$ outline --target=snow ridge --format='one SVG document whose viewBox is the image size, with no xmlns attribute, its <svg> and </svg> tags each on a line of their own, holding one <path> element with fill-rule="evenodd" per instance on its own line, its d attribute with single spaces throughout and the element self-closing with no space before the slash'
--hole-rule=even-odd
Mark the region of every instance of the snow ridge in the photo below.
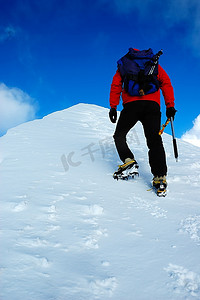
<svg viewBox="0 0 200 300">
<path fill-rule="evenodd" d="M 129 134 L 128 139 L 138 161 L 140 176 L 134 180 L 126 181 L 114 181 L 112 175 L 120 162 L 114 146 L 112 137 L 115 126 L 108 120 L 108 109 L 94 105 L 80 104 L 63 111 L 54 113 L 41 120 L 36 120 L 19 126 L 8 131 L 6 135 L 0 138 L 0 161 L 1 175 L 0 188 L 1 192 L 0 229 L 1 238 L 0 249 L 0 267 L 1 273 L 0 300 L 17 300 L 21 299 L 34 300 L 92 300 L 96 299 L 105 300 L 111 299 L 118 300 L 165 300 L 200 299 L 200 273 L 199 269 L 200 253 L 200 204 L 199 200 L 200 188 L 200 154 L 197 147 L 178 139 L 179 163 L 174 160 L 171 136 L 164 134 L 163 139 L 167 154 L 169 191 L 166 198 L 160 199 L 150 190 L 152 177 L 148 163 L 147 149 L 140 123 Z"/>
</svg>

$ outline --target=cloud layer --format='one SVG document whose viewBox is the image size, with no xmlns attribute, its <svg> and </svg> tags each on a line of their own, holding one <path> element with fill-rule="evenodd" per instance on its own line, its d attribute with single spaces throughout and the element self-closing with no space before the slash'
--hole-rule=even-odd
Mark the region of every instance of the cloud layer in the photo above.
<svg viewBox="0 0 200 300">
<path fill-rule="evenodd" d="M 5 85 L 6 84 L 1 83 L 0 86 L 0 135 L 5 134 L 8 129 L 35 118 L 36 108 L 35 104 L 33 103 L 33 99 L 27 94 L 21 90 L 17 88 L 10 88 Z"/>
<path fill-rule="evenodd" d="M 157 35 L 166 32 L 166 34 L 169 30 L 174 31 L 179 31 L 179 37 L 182 41 L 182 45 L 186 45 L 192 49 L 197 56 L 200 55 L 200 12 L 200 0 L 170 0 L 166 1 L 154 0 L 142 0 L 144 1 L 136 0 L 98 0 L 103 4 L 107 4 L 111 8 L 118 14 L 123 14 L 128 15 L 132 17 L 132 14 L 135 13 L 143 23 L 156 24 L 160 26 L 156 28 Z M 133 20 L 133 26 L 134 24 L 134 18 Z"/>
<path fill-rule="evenodd" d="M 8 26 L 3 28 L 1 26 L 0 29 L 0 43 L 2 43 L 6 41 L 7 40 L 11 39 L 16 36 L 16 29 L 12 26 Z"/>
<path fill-rule="evenodd" d="M 182 139 L 183 140 L 192 144 L 196 146 L 199 146 L 200 148 L 200 113 L 197 118 L 194 120 L 193 125 L 194 123 L 193 128 L 188 131 L 181 137 Z"/>
</svg>

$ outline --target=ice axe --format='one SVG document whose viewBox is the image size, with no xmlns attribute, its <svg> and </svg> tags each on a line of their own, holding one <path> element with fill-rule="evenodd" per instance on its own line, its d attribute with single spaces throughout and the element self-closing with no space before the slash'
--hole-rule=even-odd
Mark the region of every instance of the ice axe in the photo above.
<svg viewBox="0 0 200 300">
<path fill-rule="evenodd" d="M 175 135 L 173 123 L 173 117 L 170 118 L 171 125 L 172 135 L 173 141 L 174 155 L 177 162 L 178 160 L 178 152 L 176 140 Z"/>
<path fill-rule="evenodd" d="M 163 123 L 161 130 L 160 129 L 159 134 L 160 136 L 163 132 L 166 126 L 170 123 L 170 119 L 168 118 L 165 123 L 164 125 Z"/>
<path fill-rule="evenodd" d="M 160 129 L 159 134 L 160 136 L 163 132 L 166 126 L 170 123 L 171 123 L 172 135 L 173 141 L 174 155 L 177 162 L 178 160 L 178 152 L 176 140 L 175 135 L 173 123 L 173 117 L 170 118 L 169 117 L 165 123 L 164 125 L 163 123 L 161 130 Z"/>
</svg>

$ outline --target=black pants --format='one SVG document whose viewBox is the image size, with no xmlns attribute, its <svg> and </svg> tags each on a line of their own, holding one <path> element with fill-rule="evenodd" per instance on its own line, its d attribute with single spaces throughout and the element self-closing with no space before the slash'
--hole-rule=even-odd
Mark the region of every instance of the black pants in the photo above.
<svg viewBox="0 0 200 300">
<path fill-rule="evenodd" d="M 159 133 L 161 122 L 161 118 L 160 105 L 153 101 L 146 101 L 142 100 L 140 101 L 134 101 L 130 103 L 125 104 L 124 108 L 121 112 L 116 128 L 114 135 L 115 144 L 119 155 L 120 159 L 124 162 L 126 158 L 134 158 L 133 154 L 129 148 L 126 141 L 126 135 L 135 124 L 139 121 L 143 124 L 144 132 L 149 150 L 149 162 L 151 169 L 152 174 L 155 176 L 162 176 L 167 174 L 167 169 L 165 151 L 163 146 L 162 139 Z"/>
</svg>

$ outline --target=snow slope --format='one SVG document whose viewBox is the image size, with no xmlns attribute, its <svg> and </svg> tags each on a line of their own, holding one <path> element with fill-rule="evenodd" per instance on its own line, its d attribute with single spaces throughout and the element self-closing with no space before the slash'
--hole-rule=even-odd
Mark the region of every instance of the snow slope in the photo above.
<svg viewBox="0 0 200 300">
<path fill-rule="evenodd" d="M 80 104 L 63 111 L 54 113 L 41 120 L 36 120 L 16 127 L 0 138 L 1 197 L 0 224 L 0 267 L 1 273 L 0 300 L 92 300 L 96 299 L 137 300 L 200 299 L 200 155 L 199 148 L 178 139 L 179 163 L 174 160 L 171 136 L 164 133 L 163 138 L 167 154 L 169 187 L 167 197 L 159 198 L 149 189 L 152 178 L 147 158 L 147 150 L 141 125 L 138 123 L 128 136 L 129 142 L 139 164 L 140 177 L 131 181 L 113 181 L 112 174 L 120 162 L 114 147 L 112 136 L 115 126 L 108 120 L 108 109 L 94 105 Z"/>
</svg>

